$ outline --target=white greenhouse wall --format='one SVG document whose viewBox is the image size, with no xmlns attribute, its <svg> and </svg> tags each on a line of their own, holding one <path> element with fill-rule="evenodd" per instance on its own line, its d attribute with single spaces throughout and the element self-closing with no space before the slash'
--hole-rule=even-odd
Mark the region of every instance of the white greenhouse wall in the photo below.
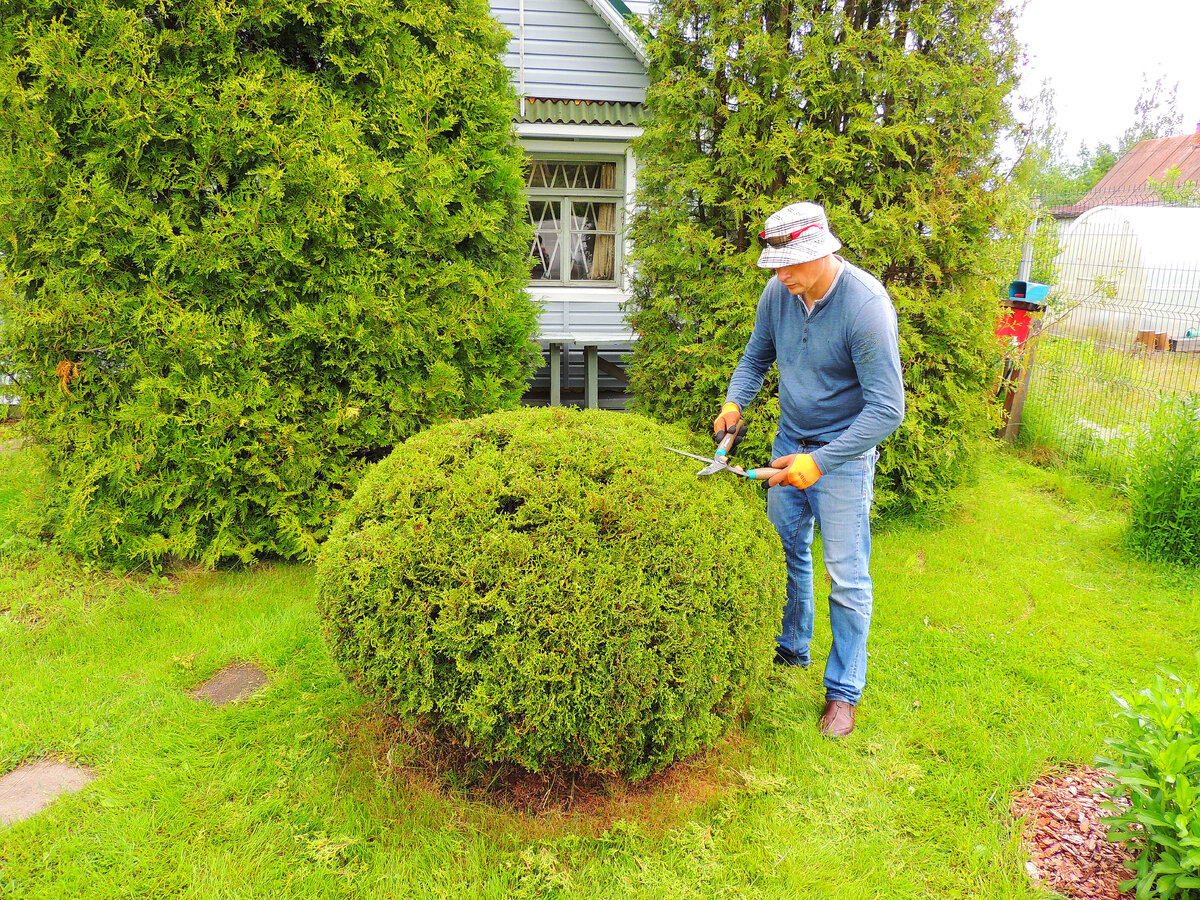
<svg viewBox="0 0 1200 900">
<path fill-rule="evenodd" d="M 1141 332 L 1162 333 L 1175 340 L 1200 330 L 1200 209 L 1149 207 L 1096 207 L 1080 216 L 1061 239 L 1061 251 L 1055 261 L 1057 303 L 1066 311 L 1053 330 L 1127 346 Z"/>
</svg>

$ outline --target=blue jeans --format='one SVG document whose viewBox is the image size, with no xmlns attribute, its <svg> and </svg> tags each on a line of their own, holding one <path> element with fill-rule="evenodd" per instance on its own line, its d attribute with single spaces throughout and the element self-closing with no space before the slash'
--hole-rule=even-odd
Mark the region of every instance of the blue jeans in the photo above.
<svg viewBox="0 0 1200 900">
<path fill-rule="evenodd" d="M 807 490 L 786 486 L 768 489 L 768 516 L 782 540 L 787 564 L 787 598 L 778 645 L 786 659 L 808 666 L 814 621 L 813 551 L 814 523 L 820 528 L 825 565 L 832 582 L 829 600 L 832 643 L 824 674 L 826 699 L 858 704 L 866 682 L 867 642 L 873 606 L 872 582 L 869 572 L 870 543 L 870 509 L 873 498 L 873 482 L 877 451 L 873 448 L 823 476 Z M 802 444 L 798 451 L 777 446 L 785 452 L 812 452 Z"/>
</svg>

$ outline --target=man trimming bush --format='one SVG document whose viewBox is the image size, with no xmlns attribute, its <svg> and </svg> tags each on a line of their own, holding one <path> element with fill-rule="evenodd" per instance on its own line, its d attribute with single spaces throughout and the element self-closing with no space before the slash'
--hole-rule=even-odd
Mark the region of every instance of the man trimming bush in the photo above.
<svg viewBox="0 0 1200 900">
<path fill-rule="evenodd" d="M 815 522 L 821 529 L 825 566 L 831 578 L 830 609 L 832 644 L 824 675 L 826 702 L 819 724 L 822 734 L 842 738 L 853 730 L 855 711 L 866 682 L 867 641 L 874 598 L 869 570 L 870 518 L 877 445 L 897 429 L 904 415 L 904 393 L 899 356 L 896 311 L 880 281 L 834 254 L 842 245 L 830 231 L 824 209 L 815 203 L 794 203 L 769 216 L 759 237 L 764 247 L 757 265 L 775 272 L 759 299 L 753 331 L 730 381 L 722 409 L 712 424 L 717 441 L 740 429 L 741 411 L 756 396 L 772 363 L 778 364 L 780 418 L 773 445 L 773 467 L 782 470 L 769 479 L 768 515 L 782 542 L 787 562 L 787 599 L 774 661 L 780 665 L 809 667 L 814 613 L 812 546 Z"/>
</svg>

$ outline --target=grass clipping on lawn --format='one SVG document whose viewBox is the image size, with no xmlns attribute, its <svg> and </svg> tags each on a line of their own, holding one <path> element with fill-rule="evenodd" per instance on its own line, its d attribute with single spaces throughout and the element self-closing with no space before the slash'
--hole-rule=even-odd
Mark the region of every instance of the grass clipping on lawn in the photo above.
<svg viewBox="0 0 1200 900">
<path fill-rule="evenodd" d="M 685 434 L 639 416 L 557 409 L 506 412 L 432 428 L 408 440 L 369 473 L 338 519 L 318 565 L 320 604 L 332 653 L 351 681 L 406 723 L 417 725 L 486 762 L 515 763 L 531 772 L 564 767 L 638 780 L 714 743 L 744 709 L 766 673 L 786 579 L 782 554 L 757 487 L 726 474 L 698 479 L 699 464 L 666 451 L 665 446 L 697 449 Z"/>
</svg>

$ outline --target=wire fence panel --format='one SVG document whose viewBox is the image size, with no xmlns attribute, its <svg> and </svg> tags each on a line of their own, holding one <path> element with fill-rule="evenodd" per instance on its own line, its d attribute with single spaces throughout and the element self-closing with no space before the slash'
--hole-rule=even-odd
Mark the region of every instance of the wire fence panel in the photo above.
<svg viewBox="0 0 1200 900">
<path fill-rule="evenodd" d="M 1166 396 L 1200 394 L 1200 199 L 1194 190 L 1163 198 L 1142 190 L 1088 194 L 1082 199 L 1061 198 L 1042 202 L 1036 225 L 1026 236 L 1033 249 L 1029 280 L 1051 285 L 1021 424 L 1021 443 L 1042 447 L 1110 481 L 1123 479 L 1135 437 Z"/>
</svg>

